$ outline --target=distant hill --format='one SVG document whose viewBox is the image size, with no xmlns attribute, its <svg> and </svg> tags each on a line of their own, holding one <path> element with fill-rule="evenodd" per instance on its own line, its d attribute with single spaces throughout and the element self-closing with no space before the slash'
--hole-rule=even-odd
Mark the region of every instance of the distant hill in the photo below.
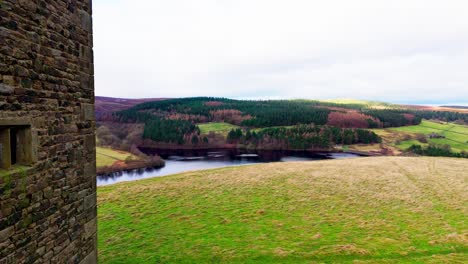
<svg viewBox="0 0 468 264">
<path fill-rule="evenodd" d="M 404 108 L 417 110 L 426 111 L 434 111 L 451 112 L 464 113 L 468 113 L 468 107 L 466 106 L 434 106 L 414 105 L 400 105 Z"/>
<path fill-rule="evenodd" d="M 371 101 L 355 99 L 331 99 L 329 100 L 321 100 L 322 102 L 326 102 L 339 104 L 346 105 L 361 105 L 368 108 L 381 109 L 408 109 L 424 111 L 438 111 L 449 112 L 468 113 L 468 106 L 451 105 L 435 106 L 421 105 L 401 104 L 397 104 L 375 101 Z"/>
<path fill-rule="evenodd" d="M 447 108 L 462 109 L 468 109 L 468 106 L 462 106 L 452 105 L 449 105 L 445 106 L 439 106 L 443 108 Z"/>
<path fill-rule="evenodd" d="M 355 99 L 349 98 L 344 98 L 340 99 L 335 99 L 321 100 L 319 101 L 325 102 L 338 104 L 343 105 L 360 105 L 364 107 L 378 109 L 378 108 L 383 109 L 383 108 L 390 109 L 397 109 L 401 108 L 401 105 L 384 102 Z"/>
<path fill-rule="evenodd" d="M 97 117 L 117 111 L 128 109 L 136 105 L 146 102 L 165 100 L 167 98 L 151 98 L 135 99 L 117 98 L 97 96 L 95 98 L 95 113 Z"/>
</svg>

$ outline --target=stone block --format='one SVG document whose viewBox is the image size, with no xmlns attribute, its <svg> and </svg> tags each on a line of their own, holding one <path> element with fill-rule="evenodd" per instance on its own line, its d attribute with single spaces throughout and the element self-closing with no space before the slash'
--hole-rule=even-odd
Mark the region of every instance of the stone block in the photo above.
<svg viewBox="0 0 468 264">
<path fill-rule="evenodd" d="M 93 134 L 91 135 L 89 135 L 85 136 L 84 141 L 84 143 L 85 151 L 89 153 L 95 153 L 96 144 L 95 140 L 95 135 Z"/>
<path fill-rule="evenodd" d="M 84 121 L 91 121 L 95 120 L 94 106 L 93 104 L 83 103 L 81 104 L 82 116 L 82 117 Z"/>
<path fill-rule="evenodd" d="M 84 258 L 80 263 L 81 264 L 96 264 L 98 263 L 96 251 L 94 250 Z"/>
<path fill-rule="evenodd" d="M 92 193 L 94 194 L 89 195 L 84 198 L 84 209 L 86 210 L 92 207 L 96 206 L 96 193 Z"/>
<path fill-rule="evenodd" d="M 97 230 L 97 219 L 95 218 L 92 220 L 91 220 L 84 225 L 85 234 L 85 238 L 87 239 L 91 238 L 96 234 Z"/>
<path fill-rule="evenodd" d="M 2 242 L 8 239 L 13 235 L 15 230 L 14 226 L 9 226 L 11 227 L 8 227 L 0 231 L 0 242 Z"/>
<path fill-rule="evenodd" d="M 13 94 L 13 93 L 15 89 L 15 88 L 6 84 L 2 83 L 0 83 L 0 95 L 8 95 Z"/>
</svg>

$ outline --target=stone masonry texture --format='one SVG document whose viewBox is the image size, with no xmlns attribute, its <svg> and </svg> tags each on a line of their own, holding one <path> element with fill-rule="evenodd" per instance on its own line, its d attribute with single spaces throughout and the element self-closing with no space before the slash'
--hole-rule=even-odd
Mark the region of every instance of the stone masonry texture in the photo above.
<svg viewBox="0 0 468 264">
<path fill-rule="evenodd" d="M 97 263 L 96 234 L 97 225 L 96 200 L 94 94 L 94 83 L 92 38 L 91 0 L 0 0 L 0 124 L 19 120 L 30 125 L 32 133 L 32 146 L 36 159 L 32 164 L 13 171 L 0 171 L 0 264 L 11 263 Z"/>
</svg>

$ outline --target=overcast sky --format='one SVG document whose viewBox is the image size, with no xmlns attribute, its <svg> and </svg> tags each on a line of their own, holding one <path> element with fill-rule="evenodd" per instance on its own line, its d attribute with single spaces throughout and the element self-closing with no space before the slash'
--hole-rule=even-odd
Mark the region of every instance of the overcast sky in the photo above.
<svg viewBox="0 0 468 264">
<path fill-rule="evenodd" d="M 162 97 L 215 96 L 237 98 L 354 98 L 406 103 L 444 104 L 445 103 L 468 103 L 468 0 L 342 0 L 160 0 L 93 0 L 96 95 L 129 98 Z"/>
</svg>

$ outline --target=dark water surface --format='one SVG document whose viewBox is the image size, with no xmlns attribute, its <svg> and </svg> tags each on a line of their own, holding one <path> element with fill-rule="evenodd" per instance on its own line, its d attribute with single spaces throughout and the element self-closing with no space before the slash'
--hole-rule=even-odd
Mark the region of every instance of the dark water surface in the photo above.
<svg viewBox="0 0 468 264">
<path fill-rule="evenodd" d="M 347 153 L 327 153 L 296 151 L 259 151 L 227 150 L 225 149 L 219 150 L 149 150 L 141 149 L 147 154 L 157 154 L 165 159 L 166 164 L 163 168 L 155 169 L 143 169 L 127 172 L 115 173 L 111 175 L 97 177 L 97 185 L 102 186 L 127 181 L 131 181 L 148 178 L 164 176 L 188 171 L 235 166 L 272 162 L 303 161 L 349 158 L 359 157 L 359 155 Z"/>
</svg>

